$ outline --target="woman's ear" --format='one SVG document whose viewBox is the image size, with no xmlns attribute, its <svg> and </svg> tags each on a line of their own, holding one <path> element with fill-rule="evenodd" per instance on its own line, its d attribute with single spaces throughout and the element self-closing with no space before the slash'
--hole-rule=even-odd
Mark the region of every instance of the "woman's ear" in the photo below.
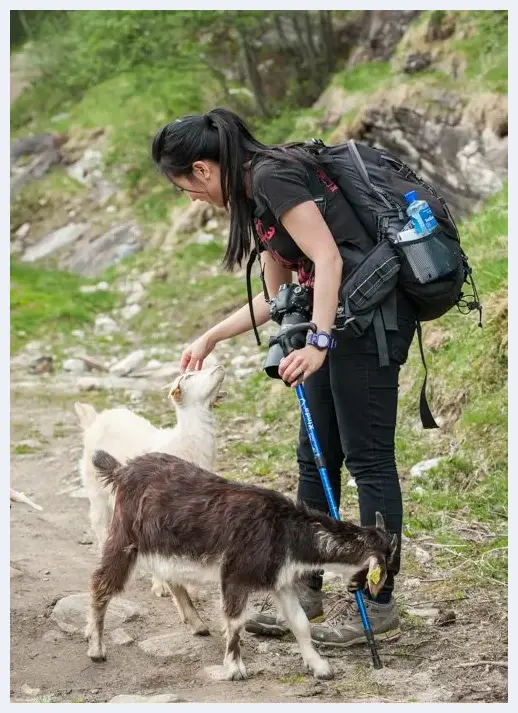
<svg viewBox="0 0 518 713">
<path fill-rule="evenodd" d="M 202 161 L 194 161 L 192 168 L 193 174 L 196 178 L 201 179 L 206 181 L 210 180 L 211 172 L 210 166 L 206 162 Z"/>
</svg>

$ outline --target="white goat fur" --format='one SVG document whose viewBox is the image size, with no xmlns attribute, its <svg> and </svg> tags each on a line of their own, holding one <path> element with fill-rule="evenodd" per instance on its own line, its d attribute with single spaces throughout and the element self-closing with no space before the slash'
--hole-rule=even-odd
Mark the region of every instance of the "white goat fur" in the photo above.
<svg viewBox="0 0 518 713">
<path fill-rule="evenodd" d="M 219 390 L 225 375 L 224 368 L 219 365 L 208 369 L 184 373 L 170 385 L 169 395 L 173 402 L 177 417 L 175 428 L 157 428 L 144 418 L 123 407 L 108 409 L 98 414 L 90 404 L 76 402 L 74 406 L 83 430 L 84 448 L 79 464 L 82 483 L 90 502 L 90 521 L 100 552 L 106 539 L 113 512 L 114 496 L 99 480 L 92 462 L 93 453 L 97 450 L 105 450 L 121 463 L 140 455 L 151 452 L 161 452 L 179 457 L 207 470 L 213 471 L 216 453 L 215 422 L 212 409 L 221 395 Z M 158 597 L 170 592 L 165 580 L 153 575 L 153 591 Z"/>
</svg>

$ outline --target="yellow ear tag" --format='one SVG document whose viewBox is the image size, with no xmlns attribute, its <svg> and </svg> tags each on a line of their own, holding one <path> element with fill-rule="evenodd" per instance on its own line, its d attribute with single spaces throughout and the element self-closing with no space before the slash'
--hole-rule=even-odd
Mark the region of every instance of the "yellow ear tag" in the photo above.
<svg viewBox="0 0 518 713">
<path fill-rule="evenodd" d="M 371 584 L 375 585 L 379 584 L 381 577 L 381 570 L 379 566 L 378 566 L 371 570 L 368 574 L 368 580 Z"/>
</svg>

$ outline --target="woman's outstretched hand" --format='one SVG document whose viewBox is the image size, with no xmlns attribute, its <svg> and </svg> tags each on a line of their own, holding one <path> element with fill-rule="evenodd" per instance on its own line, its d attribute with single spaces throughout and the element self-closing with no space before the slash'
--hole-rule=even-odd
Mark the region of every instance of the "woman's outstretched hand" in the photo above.
<svg viewBox="0 0 518 713">
<path fill-rule="evenodd" d="M 205 359 L 213 350 L 217 343 L 206 333 L 199 338 L 184 350 L 180 362 L 180 369 L 181 373 L 193 370 L 201 370 Z"/>
<path fill-rule="evenodd" d="M 314 373 L 320 369 L 324 362 L 327 354 L 327 350 L 320 351 L 309 345 L 292 352 L 280 362 L 278 370 L 282 379 L 293 387 L 302 382 Z"/>
</svg>

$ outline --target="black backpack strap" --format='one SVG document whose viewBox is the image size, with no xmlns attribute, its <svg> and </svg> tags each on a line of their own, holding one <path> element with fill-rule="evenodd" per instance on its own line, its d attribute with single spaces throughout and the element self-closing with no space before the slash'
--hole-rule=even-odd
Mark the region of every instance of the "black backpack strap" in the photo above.
<svg viewBox="0 0 518 713">
<path fill-rule="evenodd" d="M 380 307 L 379 307 L 374 310 L 372 323 L 374 330 L 377 345 L 379 360 L 379 366 L 382 367 L 389 366 L 390 362 L 385 328 Z"/>
<path fill-rule="evenodd" d="M 248 303 L 253 330 L 258 346 L 261 346 L 261 343 L 257 328 L 253 306 L 253 298 L 251 284 L 251 274 L 254 262 L 257 258 L 259 262 L 260 268 L 260 275 L 265 301 L 268 303 L 270 299 L 264 276 L 264 270 L 261 262 L 259 242 L 254 232 L 253 235 L 255 246 L 252 250 L 249 257 L 246 268 L 246 280 Z"/>
<path fill-rule="evenodd" d="M 257 328 L 253 306 L 252 300 L 253 300 L 251 284 L 251 273 L 253 266 L 255 260 L 257 256 L 257 252 L 255 248 L 251 252 L 247 263 L 246 270 L 246 283 L 247 289 L 248 303 L 252 325 L 254 333 L 258 346 L 261 346 L 261 343 Z"/>
<path fill-rule="evenodd" d="M 420 320 L 416 320 L 416 327 L 421 358 L 425 372 L 424 379 L 420 395 L 420 415 L 423 427 L 426 429 L 439 428 L 431 413 L 426 397 L 427 371 L 422 340 L 422 332 Z"/>
<path fill-rule="evenodd" d="M 384 324 L 385 330 L 390 332 L 399 331 L 397 319 L 397 296 L 396 289 L 393 289 L 389 294 L 385 300 L 380 306 Z"/>
</svg>

